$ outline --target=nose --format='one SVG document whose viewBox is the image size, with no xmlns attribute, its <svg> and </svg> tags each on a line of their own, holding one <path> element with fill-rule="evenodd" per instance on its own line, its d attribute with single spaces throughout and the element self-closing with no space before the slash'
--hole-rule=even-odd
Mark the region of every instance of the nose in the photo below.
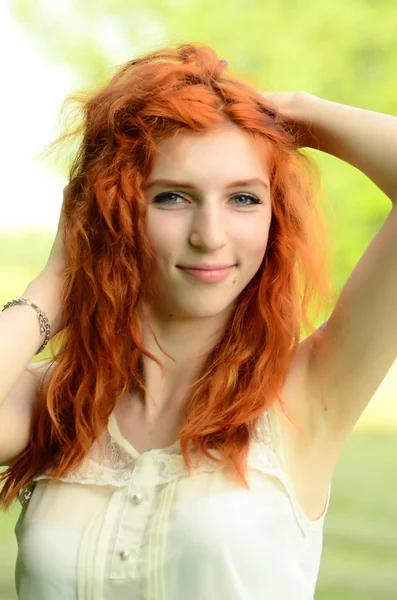
<svg viewBox="0 0 397 600">
<path fill-rule="evenodd" d="M 196 207 L 192 219 L 189 240 L 192 245 L 206 251 L 214 251 L 226 245 L 228 238 L 228 229 L 227 216 L 222 209 L 222 204 L 208 202 Z"/>
</svg>

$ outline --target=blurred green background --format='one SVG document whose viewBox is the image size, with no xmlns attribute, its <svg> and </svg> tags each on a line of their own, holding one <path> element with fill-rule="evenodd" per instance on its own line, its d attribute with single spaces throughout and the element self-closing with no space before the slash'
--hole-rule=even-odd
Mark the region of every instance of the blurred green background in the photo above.
<svg viewBox="0 0 397 600">
<path fill-rule="evenodd" d="M 174 0 L 162 1 L 110 0 L 51 1 L 11 0 L 2 4 L 7 10 L 7 16 L 24 35 L 33 49 L 42 56 L 52 74 L 71 77 L 70 91 L 95 87 L 110 76 L 117 65 L 143 52 L 168 44 L 183 42 L 203 42 L 212 46 L 222 58 L 228 59 L 231 72 L 256 83 L 259 89 L 277 91 L 306 90 L 320 97 L 377 111 L 397 115 L 397 47 L 396 43 L 397 3 L 393 0 L 316 0 L 210 0 Z M 345 447 L 334 477 L 332 497 L 324 533 L 324 549 L 316 596 L 317 600 L 397 599 L 397 369 L 395 364 L 381 385 Z M 388 214 L 391 202 L 360 172 L 330 156 L 313 153 L 322 170 L 328 222 L 334 233 L 333 241 L 335 301 L 356 263 Z M 9 207 L 3 193 L 0 206 L 0 304 L 20 295 L 45 264 L 57 228 L 31 226 L 8 227 L 6 218 Z M 13 529 L 19 512 L 19 505 L 8 515 L 0 513 L 0 600 L 15 600 L 14 573 L 16 546 Z M 51 92 L 54 79 L 50 75 L 46 84 L 33 91 L 27 84 L 23 118 L 36 119 L 29 100 L 31 94 L 42 95 L 43 101 Z M 39 189 L 32 189 L 31 202 L 37 211 L 47 211 Z M 66 179 L 64 160 L 45 166 Z M 24 136 L 23 120 L 11 123 L 16 136 Z M 61 191 L 60 196 L 49 201 L 60 209 Z M 16 69 L 15 82 L 27 74 Z M 11 66 L 15 57 L 7 54 Z"/>
</svg>

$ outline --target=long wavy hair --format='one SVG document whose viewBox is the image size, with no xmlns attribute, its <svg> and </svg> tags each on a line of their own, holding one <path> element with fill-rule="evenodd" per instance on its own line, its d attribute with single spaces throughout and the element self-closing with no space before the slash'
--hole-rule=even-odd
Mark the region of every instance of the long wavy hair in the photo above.
<svg viewBox="0 0 397 600">
<path fill-rule="evenodd" d="M 155 160 L 159 140 L 181 132 L 202 133 L 224 122 L 232 122 L 248 133 L 266 158 L 270 179 L 273 212 L 266 253 L 259 271 L 241 293 L 222 337 L 208 354 L 199 376 L 188 389 L 183 407 L 184 421 L 178 432 L 188 473 L 191 467 L 190 445 L 199 459 L 203 456 L 234 468 L 237 481 L 248 487 L 245 472 L 249 441 L 257 418 L 277 399 L 282 403 L 280 392 L 299 345 L 302 323 L 308 332 L 314 329 L 309 313 L 313 298 L 318 298 L 313 320 L 318 316 L 322 303 L 332 303 L 332 287 L 330 283 L 328 229 L 320 204 L 319 173 L 316 163 L 300 149 L 300 141 L 258 90 L 227 73 L 227 64 L 206 46 L 188 44 L 151 53 L 123 64 L 107 84 L 98 90 L 68 96 L 62 108 L 77 107 L 80 121 L 54 141 L 54 145 L 73 139 L 78 145 L 70 170 L 64 201 L 65 219 L 65 268 L 63 276 L 63 329 L 51 341 L 53 373 L 48 381 L 41 381 L 32 418 L 28 446 L 0 476 L 5 483 L 0 493 L 0 502 L 7 510 L 24 484 L 50 468 L 55 480 L 79 465 L 107 426 L 107 421 L 119 398 L 133 388 L 146 391 L 142 363 L 143 355 L 164 365 L 143 347 L 141 319 L 153 293 L 155 257 L 145 231 L 146 205 L 143 188 Z M 220 459 L 207 451 L 211 448 L 220 452 Z"/>
</svg>

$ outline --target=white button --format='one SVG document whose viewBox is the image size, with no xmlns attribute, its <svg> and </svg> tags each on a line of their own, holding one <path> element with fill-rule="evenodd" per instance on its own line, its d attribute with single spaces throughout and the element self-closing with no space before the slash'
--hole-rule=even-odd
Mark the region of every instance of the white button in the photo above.
<svg viewBox="0 0 397 600">
<path fill-rule="evenodd" d="M 133 500 L 134 504 L 140 504 L 143 498 L 142 494 L 138 493 L 135 493 L 132 497 L 132 502 Z"/>
<path fill-rule="evenodd" d="M 130 554 L 128 550 L 124 550 L 120 552 L 120 556 L 123 561 L 124 559 L 124 561 L 128 559 L 129 555 Z"/>
</svg>

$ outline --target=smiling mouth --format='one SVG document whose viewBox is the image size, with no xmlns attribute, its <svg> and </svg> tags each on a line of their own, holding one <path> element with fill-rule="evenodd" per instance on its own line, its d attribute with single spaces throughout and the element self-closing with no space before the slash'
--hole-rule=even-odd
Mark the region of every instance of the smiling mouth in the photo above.
<svg viewBox="0 0 397 600">
<path fill-rule="evenodd" d="M 205 283 L 216 283 L 226 278 L 236 265 L 214 269 L 206 269 L 194 267 L 195 268 L 177 267 L 179 268 L 190 277 L 196 279 Z"/>
<path fill-rule="evenodd" d="M 206 270 L 210 271 L 226 269 L 227 269 L 231 268 L 237 265 L 235 264 L 223 265 L 212 265 L 205 264 L 201 265 L 177 265 L 177 267 L 182 269 L 199 270 Z"/>
</svg>

